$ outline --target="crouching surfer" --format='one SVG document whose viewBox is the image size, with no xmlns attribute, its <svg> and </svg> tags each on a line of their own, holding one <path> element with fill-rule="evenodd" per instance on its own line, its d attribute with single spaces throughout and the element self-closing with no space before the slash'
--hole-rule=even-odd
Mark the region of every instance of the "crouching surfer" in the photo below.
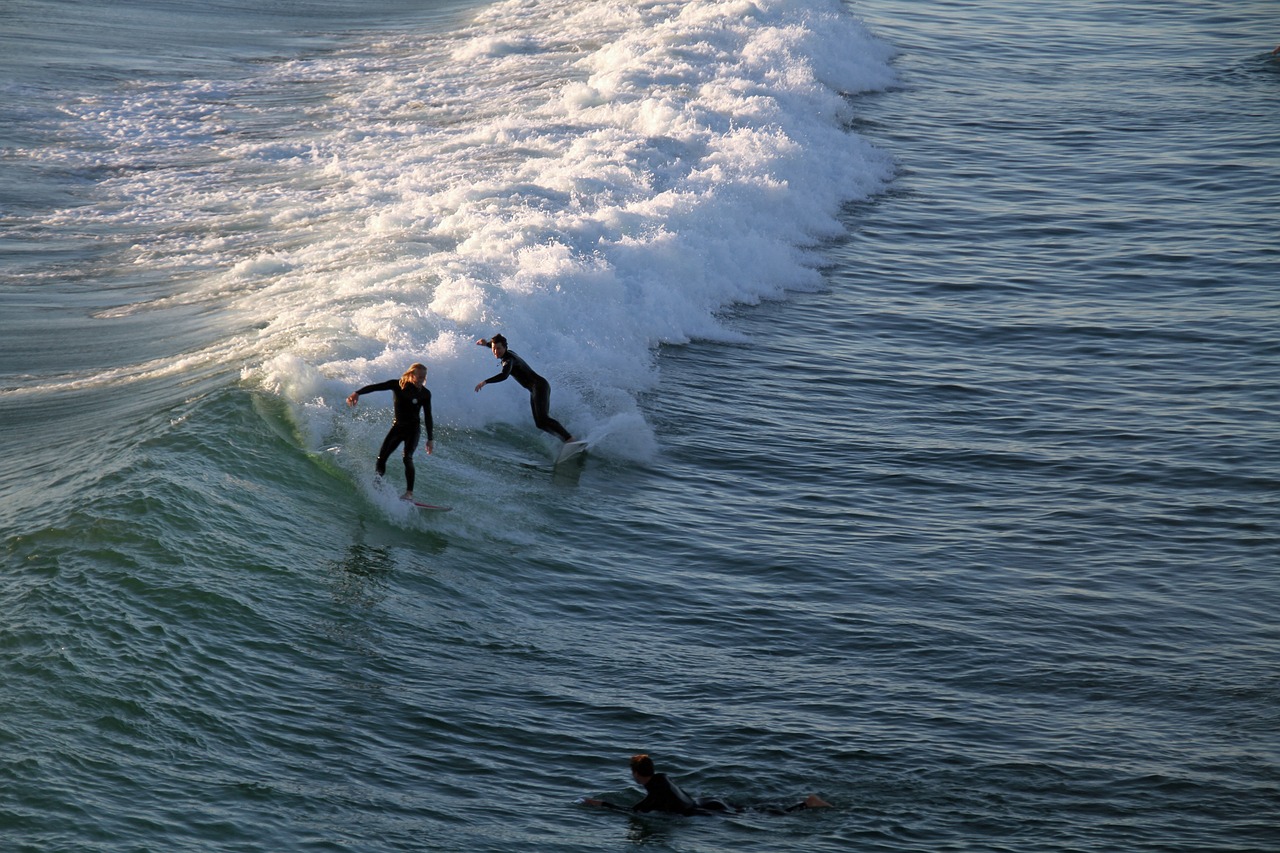
<svg viewBox="0 0 1280 853">
<path fill-rule="evenodd" d="M 575 440 L 561 424 L 549 416 L 549 405 L 551 389 L 548 381 L 531 369 L 523 359 L 507 347 L 507 341 L 503 335 L 497 334 L 488 340 L 483 338 L 476 340 L 477 345 L 489 347 L 502 366 L 499 373 L 478 383 L 474 388 L 477 393 L 487 384 L 502 382 L 511 376 L 530 393 L 530 404 L 535 425 L 542 430 L 557 436 L 568 444 Z"/>
</svg>

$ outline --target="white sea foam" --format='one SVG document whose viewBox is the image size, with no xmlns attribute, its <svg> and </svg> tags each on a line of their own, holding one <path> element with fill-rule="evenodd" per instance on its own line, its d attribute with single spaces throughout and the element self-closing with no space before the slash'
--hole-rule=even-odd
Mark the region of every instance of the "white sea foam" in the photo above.
<svg viewBox="0 0 1280 853">
<path fill-rule="evenodd" d="M 866 34 L 836 0 L 629 0 L 514 0 L 487 8 L 461 30 L 384 38 L 334 54 L 270 66 L 252 80 L 215 84 L 196 80 L 168 92 L 149 87 L 113 105 L 82 104 L 79 115 L 122 143 L 103 152 L 102 168 L 119 172 L 105 183 L 122 201 L 114 217 L 142 233 L 134 250 L 139 262 L 184 272 L 185 301 L 227 293 L 228 316 L 258 335 L 245 378 L 292 400 L 316 447 L 332 440 L 345 394 L 362 383 L 398 376 L 411 361 L 428 362 L 439 426 L 476 429 L 497 420 L 528 424 L 527 397 L 513 386 L 471 391 L 497 364 L 473 339 L 500 331 L 554 385 L 553 412 L 577 434 L 610 434 L 621 452 L 645 453 L 653 441 L 636 407 L 636 395 L 653 386 L 655 346 L 699 337 L 733 341 L 715 316 L 724 307 L 818 284 L 812 245 L 840 234 L 839 206 L 880 190 L 891 176 L 890 160 L 847 129 L 854 94 L 890 85 L 889 49 Z"/>
</svg>

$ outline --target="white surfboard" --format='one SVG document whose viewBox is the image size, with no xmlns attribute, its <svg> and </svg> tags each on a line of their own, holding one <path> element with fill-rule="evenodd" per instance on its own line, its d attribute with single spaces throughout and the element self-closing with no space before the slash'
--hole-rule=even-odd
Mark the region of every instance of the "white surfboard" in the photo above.
<svg viewBox="0 0 1280 853">
<path fill-rule="evenodd" d="M 567 442 L 562 446 L 556 459 L 556 464 L 561 463 L 583 452 L 588 449 L 588 443 L 585 441 L 574 441 Z"/>
</svg>

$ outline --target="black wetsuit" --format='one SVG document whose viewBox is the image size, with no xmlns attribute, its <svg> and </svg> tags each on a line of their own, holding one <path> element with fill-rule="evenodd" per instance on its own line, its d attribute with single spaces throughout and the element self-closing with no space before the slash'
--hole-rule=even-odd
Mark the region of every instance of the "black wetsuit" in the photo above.
<svg viewBox="0 0 1280 853">
<path fill-rule="evenodd" d="M 718 801 L 695 800 L 683 791 L 663 773 L 656 773 L 645 783 L 646 793 L 645 798 L 632 807 L 633 811 L 642 813 L 657 812 L 691 815 L 716 811 L 728 811 L 727 807 Z M 709 803 L 714 803 L 715 807 L 708 808 Z"/>
<path fill-rule="evenodd" d="M 376 469 L 379 475 L 385 475 L 387 461 L 398 445 L 404 444 L 403 456 L 407 491 L 413 492 L 415 483 L 415 470 L 413 458 L 420 436 L 419 411 L 425 424 L 428 441 L 433 441 L 433 420 L 431 408 L 431 392 L 426 388 L 409 383 L 402 388 L 398 378 L 384 382 L 368 385 L 355 392 L 358 396 L 377 391 L 392 391 L 394 395 L 394 416 L 393 423 L 381 447 L 377 461 Z"/>
<path fill-rule="evenodd" d="M 658 773 L 650 777 L 645 784 L 646 796 L 638 803 L 628 809 L 604 801 L 605 806 L 615 810 L 642 813 L 656 812 L 689 816 L 722 813 L 736 813 L 747 810 L 771 812 L 780 814 L 802 810 L 809 806 L 804 802 L 788 807 L 779 807 L 767 805 L 748 807 L 737 806 L 714 798 L 693 798 L 682 790 L 664 774 Z"/>
<path fill-rule="evenodd" d="M 497 375 L 485 380 L 486 384 L 504 381 L 509 375 L 530 392 L 530 400 L 534 422 L 539 429 L 556 435 L 566 442 L 571 439 L 570 433 L 557 421 L 549 416 L 550 385 L 545 379 L 531 369 L 524 360 L 508 348 L 501 357 L 502 369 Z"/>
</svg>

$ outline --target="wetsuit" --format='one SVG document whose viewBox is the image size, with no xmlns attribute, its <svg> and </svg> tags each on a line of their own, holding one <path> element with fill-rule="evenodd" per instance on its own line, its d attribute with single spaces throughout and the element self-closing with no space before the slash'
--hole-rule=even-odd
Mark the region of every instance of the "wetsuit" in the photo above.
<svg viewBox="0 0 1280 853">
<path fill-rule="evenodd" d="M 683 791 L 663 773 L 658 773 L 651 776 L 645 786 L 647 792 L 645 798 L 631 808 L 634 812 L 659 812 L 691 815 L 716 811 L 728 811 L 727 807 L 718 801 L 695 800 Z"/>
<path fill-rule="evenodd" d="M 571 439 L 570 433 L 557 421 L 549 416 L 550 385 L 547 380 L 532 370 L 523 359 L 508 348 L 501 357 L 502 369 L 497 375 L 485 380 L 486 385 L 503 381 L 509 376 L 515 378 L 520 385 L 530 391 L 530 400 L 534 422 L 539 429 L 556 435 L 566 442 Z"/>
<path fill-rule="evenodd" d="M 420 437 L 419 416 L 420 411 L 426 427 L 428 441 L 433 441 L 433 420 L 431 408 L 431 392 L 426 388 L 409 383 L 402 388 L 398 378 L 384 382 L 368 385 L 355 392 L 357 396 L 376 391 L 392 391 L 394 396 L 394 416 L 393 423 L 381 447 L 377 461 L 376 470 L 379 475 L 385 475 L 387 461 L 398 445 L 404 444 L 403 456 L 407 491 L 413 492 L 415 482 L 415 470 L 413 458 Z"/>
<path fill-rule="evenodd" d="M 641 801 L 630 808 L 621 807 L 604 801 L 603 805 L 614 810 L 641 813 L 656 812 L 688 816 L 721 813 L 738 813 L 749 809 L 712 798 L 693 798 L 682 790 L 664 774 L 656 773 L 645 782 L 646 795 Z M 765 805 L 750 807 L 750 811 L 760 811 L 780 814 L 803 810 L 809 806 L 804 802 L 788 807 L 780 807 Z"/>
<path fill-rule="evenodd" d="M 614 810 L 637 813 L 646 813 L 655 812 L 688 816 L 702 814 L 735 811 L 736 809 L 718 800 L 706 798 L 694 799 L 682 790 L 664 774 L 658 773 L 650 777 L 645 784 L 646 795 L 640 802 L 629 808 L 602 801 L 601 805 Z"/>
</svg>

